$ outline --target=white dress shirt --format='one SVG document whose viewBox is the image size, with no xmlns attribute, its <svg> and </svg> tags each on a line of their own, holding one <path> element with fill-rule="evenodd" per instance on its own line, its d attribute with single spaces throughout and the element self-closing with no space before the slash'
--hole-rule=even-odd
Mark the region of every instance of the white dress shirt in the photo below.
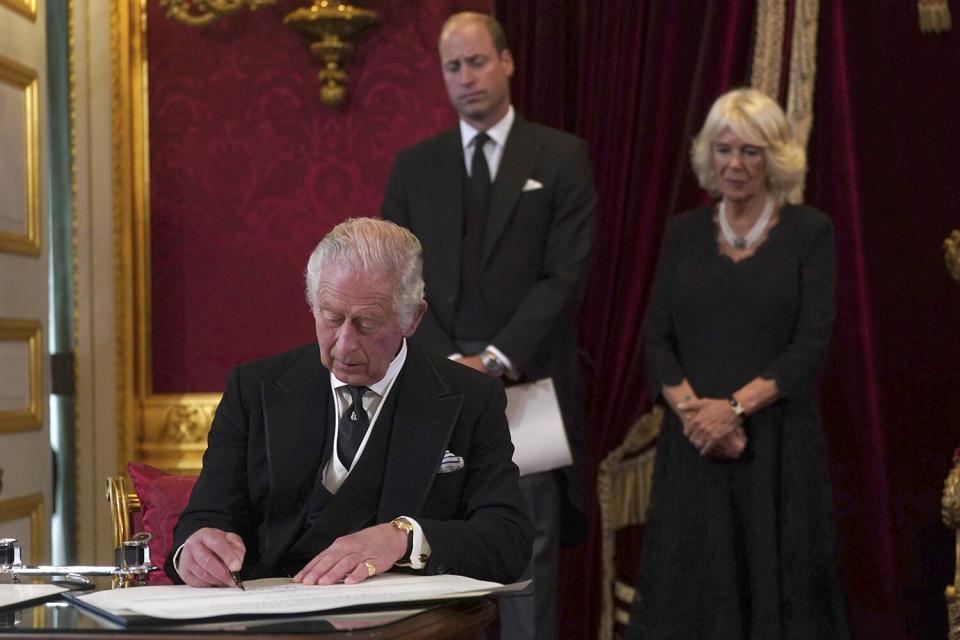
<svg viewBox="0 0 960 640">
<path fill-rule="evenodd" d="M 509 132 L 515 119 L 515 114 L 512 104 L 503 118 L 485 131 L 492 139 L 485 144 L 483 149 L 488 165 L 491 181 L 495 180 Z M 464 159 L 467 175 L 471 175 L 472 160 L 474 149 L 474 138 L 480 132 L 475 127 L 460 119 L 460 131 L 464 154 Z"/>
</svg>

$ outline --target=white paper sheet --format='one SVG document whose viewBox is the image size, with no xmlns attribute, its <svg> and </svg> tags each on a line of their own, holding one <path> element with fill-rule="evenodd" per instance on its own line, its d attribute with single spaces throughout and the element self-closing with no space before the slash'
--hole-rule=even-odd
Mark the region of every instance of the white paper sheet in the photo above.
<svg viewBox="0 0 960 640">
<path fill-rule="evenodd" d="M 506 393 L 508 401 L 506 414 L 515 450 L 513 460 L 519 468 L 521 476 L 551 470 L 572 464 L 572 456 L 552 379 L 548 378 L 536 382 L 508 387 Z"/>
<path fill-rule="evenodd" d="M 0 608 L 27 602 L 39 599 L 68 590 L 64 587 L 50 584 L 0 584 Z"/>
<path fill-rule="evenodd" d="M 319 612 L 353 606 L 442 599 L 478 595 L 523 587 L 523 584 L 505 586 L 498 583 L 481 581 L 455 575 L 413 576 L 402 574 L 383 574 L 353 585 L 308 586 L 294 583 L 288 579 L 275 579 L 244 582 L 246 591 L 234 588 L 197 588 L 186 586 L 149 586 L 96 592 L 78 597 L 92 606 L 117 614 L 134 613 L 158 618 L 183 620 L 235 615 L 289 614 Z"/>
</svg>

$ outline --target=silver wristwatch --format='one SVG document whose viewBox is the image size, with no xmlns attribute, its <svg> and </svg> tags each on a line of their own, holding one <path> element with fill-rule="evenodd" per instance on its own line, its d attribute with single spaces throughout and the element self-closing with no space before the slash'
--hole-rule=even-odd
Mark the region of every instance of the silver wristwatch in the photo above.
<svg viewBox="0 0 960 640">
<path fill-rule="evenodd" d="M 481 363 L 488 374 L 494 377 L 500 377 L 506 372 L 506 366 L 492 351 L 487 350 L 480 354 Z"/>
<path fill-rule="evenodd" d="M 745 408 L 735 398 L 731 396 L 729 400 L 731 408 L 738 419 L 742 421 L 746 419 L 747 416 Z"/>
</svg>

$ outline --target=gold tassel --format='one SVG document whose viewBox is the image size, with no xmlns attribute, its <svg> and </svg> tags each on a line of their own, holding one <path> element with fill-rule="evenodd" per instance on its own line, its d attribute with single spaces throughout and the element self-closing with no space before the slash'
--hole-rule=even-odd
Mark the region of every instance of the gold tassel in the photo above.
<svg viewBox="0 0 960 640">
<path fill-rule="evenodd" d="M 918 6 L 920 29 L 922 33 L 940 33 L 950 30 L 951 26 L 951 20 L 949 8 L 946 0 L 918 0 Z"/>
<path fill-rule="evenodd" d="M 945 258 L 948 270 L 954 279 L 960 282 L 960 229 L 953 231 L 944 241 L 943 245 Z"/>
</svg>

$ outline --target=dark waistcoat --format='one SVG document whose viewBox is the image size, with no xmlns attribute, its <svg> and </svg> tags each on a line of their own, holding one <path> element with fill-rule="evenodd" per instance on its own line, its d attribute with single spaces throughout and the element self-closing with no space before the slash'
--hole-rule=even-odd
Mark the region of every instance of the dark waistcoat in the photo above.
<svg viewBox="0 0 960 640">
<path fill-rule="evenodd" d="M 307 507 L 304 511 L 301 533 L 287 552 L 281 556 L 278 573 L 293 575 L 314 557 L 341 536 L 358 531 L 375 523 L 380 500 L 396 400 L 396 383 L 382 408 L 361 456 L 335 495 L 331 494 L 322 484 L 323 470 L 332 455 L 335 424 L 332 398 L 329 404 L 323 457 Z"/>
</svg>

